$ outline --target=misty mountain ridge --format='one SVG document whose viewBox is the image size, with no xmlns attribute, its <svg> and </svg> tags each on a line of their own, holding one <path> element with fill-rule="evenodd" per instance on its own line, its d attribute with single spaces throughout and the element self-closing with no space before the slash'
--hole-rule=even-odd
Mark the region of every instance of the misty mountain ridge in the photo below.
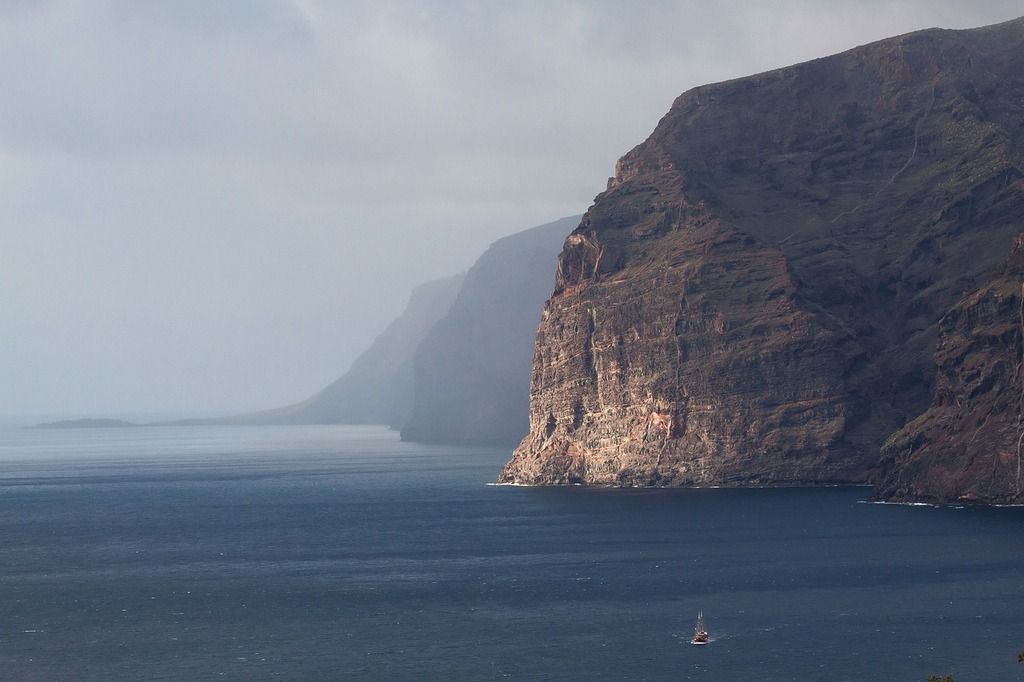
<svg viewBox="0 0 1024 682">
<path fill-rule="evenodd" d="M 544 300 L 551 289 L 558 254 L 566 236 L 579 224 L 580 215 L 565 218 L 500 239 L 491 245 L 470 269 L 456 299 L 447 314 L 432 327 L 416 349 L 414 360 L 415 375 L 412 413 L 401 430 L 403 440 L 451 444 L 514 445 L 528 431 L 529 381 L 533 346 Z"/>
<path fill-rule="evenodd" d="M 405 308 L 354 362 L 345 374 L 308 399 L 293 405 L 231 418 L 231 423 L 271 424 L 381 424 L 397 429 L 407 420 L 411 409 L 410 397 L 413 389 L 413 354 L 427 332 L 448 311 L 461 288 L 465 274 L 460 274 L 424 283 L 414 289 Z"/>
<path fill-rule="evenodd" d="M 415 288 L 405 308 L 354 362 L 346 373 L 307 400 L 283 407 L 222 417 L 138 423 L 105 419 L 103 426 L 194 425 L 219 425 L 380 424 L 401 432 L 404 440 L 454 444 L 514 445 L 526 432 L 530 365 L 539 313 L 551 286 L 556 259 L 566 235 L 576 227 L 581 215 L 564 218 L 501 238 L 490 245 L 468 272 L 428 282 Z M 64 420 L 47 428 L 94 428 L 93 420 Z"/>
<path fill-rule="evenodd" d="M 496 240 L 466 273 L 422 285 L 415 290 L 406 308 L 354 363 L 347 373 L 314 396 L 299 404 L 231 419 L 231 423 L 268 424 L 381 424 L 402 432 L 403 439 L 454 444 L 514 444 L 526 433 L 530 360 L 541 307 L 551 284 L 555 260 L 565 236 L 578 224 L 580 216 L 571 216 Z"/>
</svg>

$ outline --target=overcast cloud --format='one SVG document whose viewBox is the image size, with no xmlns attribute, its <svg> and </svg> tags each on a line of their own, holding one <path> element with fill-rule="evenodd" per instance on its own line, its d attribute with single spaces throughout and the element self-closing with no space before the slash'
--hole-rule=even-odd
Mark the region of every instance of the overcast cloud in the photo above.
<svg viewBox="0 0 1024 682">
<path fill-rule="evenodd" d="M 692 86 L 783 66 L 917 28 L 979 26 L 1024 14 L 1021 2 L 704 2 L 416 2 L 317 2 L 313 0 L 5 2 L 0 9 L 0 414 L 104 414 L 156 411 L 231 411 L 273 406 L 303 398 L 338 376 L 404 304 L 412 286 L 467 268 L 491 240 L 585 209 L 611 173 L 616 159 L 647 136 L 676 96 Z"/>
</svg>

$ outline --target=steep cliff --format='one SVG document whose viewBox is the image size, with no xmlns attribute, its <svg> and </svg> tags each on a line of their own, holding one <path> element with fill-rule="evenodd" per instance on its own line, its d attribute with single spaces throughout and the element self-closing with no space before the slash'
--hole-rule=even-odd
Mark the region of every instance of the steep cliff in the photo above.
<svg viewBox="0 0 1024 682">
<path fill-rule="evenodd" d="M 1020 236 L 1005 267 L 989 283 L 963 298 L 942 320 L 940 340 L 935 355 L 937 377 L 931 407 L 889 439 L 882 449 L 888 471 L 875 493 L 879 499 L 902 501 L 997 503 L 1024 503 L 1022 460 L 1024 401 L 1024 235 Z"/>
<path fill-rule="evenodd" d="M 680 96 L 649 138 L 620 160 L 613 179 L 566 241 L 559 259 L 554 293 L 546 304 L 538 332 L 531 379 L 530 430 L 501 474 L 501 481 L 545 484 L 575 482 L 639 485 L 740 485 L 871 481 L 884 439 L 929 407 L 934 375 L 933 357 L 942 316 L 1004 260 L 1024 218 L 1024 19 L 970 31 L 929 30 L 881 41 L 830 57 L 746 78 L 697 88 Z"/>
<path fill-rule="evenodd" d="M 414 290 L 403 313 L 391 323 L 353 363 L 348 372 L 312 397 L 295 405 L 215 421 L 222 423 L 280 424 L 385 424 L 397 429 L 409 418 L 413 385 L 413 358 L 417 347 L 432 326 L 446 314 L 460 290 L 464 274 L 425 283 Z"/>
<path fill-rule="evenodd" d="M 451 309 L 426 335 L 415 354 L 415 384 L 411 416 L 401 432 L 404 440 L 447 443 L 515 445 L 528 430 L 530 360 L 541 308 L 549 293 L 557 255 L 566 236 L 578 225 L 581 216 L 576 215 L 515 234 L 493 243 L 471 268 Z"/>
</svg>

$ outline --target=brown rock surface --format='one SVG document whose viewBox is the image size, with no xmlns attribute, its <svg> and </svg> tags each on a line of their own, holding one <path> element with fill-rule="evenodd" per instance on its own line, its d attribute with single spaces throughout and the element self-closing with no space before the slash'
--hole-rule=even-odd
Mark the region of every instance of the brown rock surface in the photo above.
<svg viewBox="0 0 1024 682">
<path fill-rule="evenodd" d="M 755 485 L 870 481 L 877 471 L 879 447 L 887 437 L 929 406 L 939 320 L 965 293 L 983 282 L 1006 256 L 1024 218 L 1024 19 L 970 31 L 930 30 L 893 38 L 804 64 L 689 91 L 678 98 L 651 136 L 619 161 L 615 175 L 564 245 L 553 292 L 539 327 L 532 371 L 530 430 L 501 474 L 501 481 L 540 484 L 579 482 L 633 485 Z"/>
<path fill-rule="evenodd" d="M 1020 236 L 1004 269 L 983 287 L 967 295 L 942 319 L 942 335 L 936 351 L 937 378 L 931 407 L 890 438 L 882 449 L 889 472 L 875 492 L 877 498 L 898 501 L 997 503 L 1024 503 L 1022 462 L 1024 399 L 1024 235 Z"/>
</svg>

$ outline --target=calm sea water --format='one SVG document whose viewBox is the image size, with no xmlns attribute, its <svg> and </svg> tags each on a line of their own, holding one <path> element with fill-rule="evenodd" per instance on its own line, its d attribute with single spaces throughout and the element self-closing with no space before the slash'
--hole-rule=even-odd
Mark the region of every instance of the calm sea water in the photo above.
<svg viewBox="0 0 1024 682">
<path fill-rule="evenodd" d="M 6 428 L 0 432 L 0 678 L 6 680 L 237 679 L 854 680 L 925 680 L 930 673 L 954 674 L 958 681 L 1024 679 L 1015 653 L 1024 647 L 1024 509 L 932 509 L 863 504 L 866 489 L 676 490 L 543 489 L 489 486 L 508 451 L 405 445 L 384 429 L 342 427 L 181 427 L 119 430 L 38 431 Z M 697 610 L 703 609 L 714 642 L 705 648 L 687 644 Z"/>
</svg>

